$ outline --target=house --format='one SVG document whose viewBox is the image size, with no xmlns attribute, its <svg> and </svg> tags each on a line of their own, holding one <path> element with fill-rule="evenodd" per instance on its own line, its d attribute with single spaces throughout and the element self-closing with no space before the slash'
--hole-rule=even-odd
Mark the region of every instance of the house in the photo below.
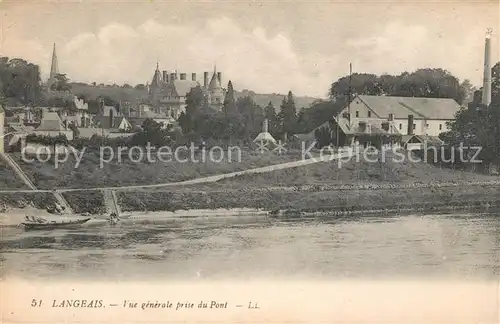
<svg viewBox="0 0 500 324">
<path fill-rule="evenodd" d="M 440 98 L 425 98 L 357 95 L 330 120 L 317 127 L 312 133 L 319 130 L 331 132 L 339 145 L 351 145 L 358 143 L 365 146 L 382 141 L 382 144 L 392 145 L 398 143 L 403 135 L 415 135 L 436 138 L 439 134 L 448 130 L 447 123 L 454 120 L 456 114 L 461 107 L 454 99 Z"/>
<path fill-rule="evenodd" d="M 73 131 L 66 128 L 59 116 L 56 112 L 44 111 L 42 113 L 42 118 L 39 126 L 34 129 L 31 133 L 38 136 L 46 136 L 55 137 L 61 135 L 65 135 L 68 140 L 73 140 Z"/>
<path fill-rule="evenodd" d="M 437 148 L 442 147 L 444 143 L 439 137 L 426 135 L 403 135 L 401 141 L 403 147 L 408 150 L 421 150 L 425 148 Z"/>
<path fill-rule="evenodd" d="M 78 127 L 87 127 L 91 125 L 92 119 L 91 115 L 88 110 L 88 103 L 86 103 L 81 99 L 74 95 L 73 100 L 73 109 L 69 110 L 65 110 L 61 112 L 61 120 L 67 125 L 73 124 Z"/>
<path fill-rule="evenodd" d="M 448 131 L 447 122 L 455 120 L 455 115 L 461 107 L 455 100 L 446 98 L 427 98 L 405 97 L 381 96 L 357 95 L 353 99 L 339 114 L 338 118 L 345 118 L 349 113 L 351 121 L 355 124 L 361 120 L 368 122 L 374 122 L 378 120 L 384 120 L 395 126 L 400 134 L 405 135 L 410 135 L 409 131 L 416 135 L 421 135 L 438 136 L 440 133 Z M 408 116 L 413 115 L 413 120 L 412 131 L 408 126 Z"/>
</svg>

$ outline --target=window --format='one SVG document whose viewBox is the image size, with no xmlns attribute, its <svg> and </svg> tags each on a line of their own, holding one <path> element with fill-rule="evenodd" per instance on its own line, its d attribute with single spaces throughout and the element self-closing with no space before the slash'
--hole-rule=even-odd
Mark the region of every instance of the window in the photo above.
<svg viewBox="0 0 500 324">
<path fill-rule="evenodd" d="M 413 130 L 417 129 L 416 128 L 416 124 L 413 124 Z"/>
<path fill-rule="evenodd" d="M 429 128 L 429 124 L 426 124 L 426 128 Z"/>
<path fill-rule="evenodd" d="M 439 130 L 442 130 L 442 124 L 439 124 Z"/>
<path fill-rule="evenodd" d="M 359 117 L 359 111 L 356 111 L 356 117 Z"/>
<path fill-rule="evenodd" d="M 368 111 L 368 118 L 372 117 L 371 116 L 371 111 Z"/>
<path fill-rule="evenodd" d="M 400 122 L 399 127 L 400 131 L 402 128 L 402 124 Z"/>
</svg>

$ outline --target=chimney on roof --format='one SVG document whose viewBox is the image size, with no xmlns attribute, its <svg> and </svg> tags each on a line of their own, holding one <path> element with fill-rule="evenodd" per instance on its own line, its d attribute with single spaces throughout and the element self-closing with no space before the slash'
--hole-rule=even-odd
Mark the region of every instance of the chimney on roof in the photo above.
<svg viewBox="0 0 500 324">
<path fill-rule="evenodd" d="M 109 127 L 112 128 L 113 128 L 114 109 L 110 109 L 109 112 Z"/>
<path fill-rule="evenodd" d="M 164 70 L 163 72 L 162 70 L 162 77 L 164 82 L 168 83 L 168 71 Z"/>
<path fill-rule="evenodd" d="M 170 82 L 173 82 L 175 79 L 175 73 L 171 72 L 173 73 L 170 73 Z"/>
<path fill-rule="evenodd" d="M 492 30 L 488 29 L 485 40 L 484 72 L 483 83 L 482 103 L 486 108 L 491 102 L 491 64 L 490 60 L 491 54 L 491 39 L 490 41 Z"/>
<path fill-rule="evenodd" d="M 196 73 L 192 73 L 192 81 L 196 81 Z"/>
<path fill-rule="evenodd" d="M 408 115 L 408 126 L 407 131 L 408 135 L 413 135 L 414 131 L 414 116 L 412 115 Z"/>
<path fill-rule="evenodd" d="M 208 80 L 209 72 L 204 72 L 204 88 L 207 88 L 208 86 Z"/>
<path fill-rule="evenodd" d="M 180 73 L 180 80 L 186 80 L 186 73 Z"/>
<path fill-rule="evenodd" d="M 217 77 L 220 84 L 222 84 L 222 78 L 221 80 L 222 76 L 222 73 L 221 72 L 217 72 Z"/>
</svg>

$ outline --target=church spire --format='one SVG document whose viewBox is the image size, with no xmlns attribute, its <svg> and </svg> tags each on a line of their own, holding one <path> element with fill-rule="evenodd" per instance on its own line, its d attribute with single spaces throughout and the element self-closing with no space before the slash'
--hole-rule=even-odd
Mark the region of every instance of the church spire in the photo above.
<svg viewBox="0 0 500 324">
<path fill-rule="evenodd" d="M 59 74 L 58 63 L 58 61 L 56 53 L 56 45 L 54 42 L 53 46 L 53 50 L 52 57 L 50 74 L 49 79 L 54 79 L 57 74 Z"/>
</svg>

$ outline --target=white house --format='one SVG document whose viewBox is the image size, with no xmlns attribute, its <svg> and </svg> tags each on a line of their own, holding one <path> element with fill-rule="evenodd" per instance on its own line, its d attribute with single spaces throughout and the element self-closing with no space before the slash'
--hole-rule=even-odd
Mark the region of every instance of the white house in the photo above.
<svg viewBox="0 0 500 324">
<path fill-rule="evenodd" d="M 446 98 L 429 98 L 358 95 L 338 114 L 337 118 L 342 118 L 347 119 L 347 114 L 350 114 L 351 125 L 356 125 L 360 122 L 365 122 L 368 124 L 374 124 L 380 127 L 387 122 L 396 129 L 399 134 L 404 135 L 420 135 L 437 136 L 441 133 L 448 131 L 447 122 L 455 120 L 455 115 L 461 107 L 455 100 Z M 412 130 L 408 127 L 409 116 L 412 116 L 413 121 Z"/>
</svg>

